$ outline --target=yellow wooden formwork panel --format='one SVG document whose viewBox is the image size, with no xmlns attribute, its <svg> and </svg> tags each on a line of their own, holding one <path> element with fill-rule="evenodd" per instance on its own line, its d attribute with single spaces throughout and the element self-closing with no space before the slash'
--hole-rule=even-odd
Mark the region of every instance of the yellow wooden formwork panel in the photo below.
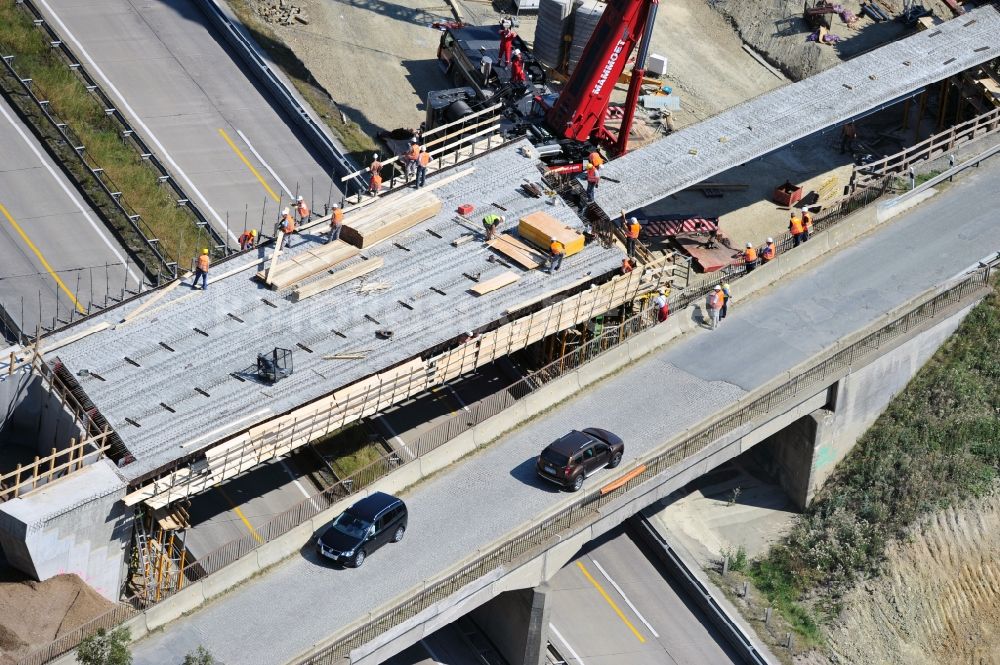
<svg viewBox="0 0 1000 665">
<path fill-rule="evenodd" d="M 521 238 L 540 248 L 548 255 L 552 237 L 564 244 L 566 257 L 582 251 L 584 247 L 584 236 L 554 217 L 543 212 L 535 212 L 519 219 L 518 233 Z"/>
</svg>

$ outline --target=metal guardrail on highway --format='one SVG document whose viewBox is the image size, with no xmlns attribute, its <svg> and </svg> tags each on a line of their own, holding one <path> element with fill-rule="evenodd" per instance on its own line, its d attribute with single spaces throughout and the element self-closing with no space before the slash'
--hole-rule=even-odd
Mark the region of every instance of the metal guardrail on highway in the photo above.
<svg viewBox="0 0 1000 665">
<path fill-rule="evenodd" d="M 267 61 L 261 56 L 257 46 L 226 14 L 215 0 L 197 0 L 197 4 L 209 20 L 217 29 L 261 83 L 285 109 L 294 121 L 309 139 L 326 157 L 334 169 L 335 175 L 339 178 L 351 173 L 357 168 L 313 119 L 309 113 L 271 68 Z M 359 178 L 356 184 L 359 189 L 366 185 Z"/>
<path fill-rule="evenodd" d="M 423 589 L 408 597 L 398 599 L 393 606 L 329 642 L 314 654 L 296 661 L 294 665 L 341 665 L 351 652 L 404 622 L 483 576 L 504 566 L 510 566 L 556 541 L 565 539 L 568 531 L 577 531 L 600 518 L 600 509 L 714 442 L 744 426 L 765 421 L 775 412 L 786 409 L 796 398 L 814 393 L 828 383 L 828 377 L 879 355 L 886 345 L 934 318 L 937 312 L 964 302 L 969 295 L 983 292 L 990 282 L 992 264 L 973 272 L 943 291 L 916 304 L 912 308 L 814 365 L 799 368 L 796 375 L 774 387 L 765 386 L 738 400 L 733 408 L 680 435 L 661 450 L 637 462 L 644 470 L 614 490 L 604 493 L 592 492 L 559 512 L 484 553 L 459 569 L 425 585 Z"/>
</svg>

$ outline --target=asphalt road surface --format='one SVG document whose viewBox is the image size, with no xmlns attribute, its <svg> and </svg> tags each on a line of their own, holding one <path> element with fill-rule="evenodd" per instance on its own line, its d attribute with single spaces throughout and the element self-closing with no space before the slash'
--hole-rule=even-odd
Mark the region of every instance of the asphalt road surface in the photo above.
<svg viewBox="0 0 1000 665">
<path fill-rule="evenodd" d="M 314 211 L 321 212 L 329 199 L 340 200 L 328 174 L 331 168 L 312 154 L 287 117 L 260 90 L 217 35 L 192 0 L 134 2 L 130 0 L 39 0 L 40 9 L 50 17 L 54 26 L 109 94 L 220 233 L 226 234 L 227 219 L 231 243 L 246 227 L 259 228 L 263 216 L 267 234 L 278 220 L 279 203 L 286 206 L 292 195 L 302 195 Z"/>
<path fill-rule="evenodd" d="M 556 574 L 550 582 L 552 589 L 549 639 L 567 662 L 573 665 L 742 665 L 742 661 L 697 607 L 687 599 L 685 593 L 621 526 L 593 542 Z"/>
<path fill-rule="evenodd" d="M 109 294 L 120 298 L 126 277 L 126 252 L 110 234 L 97 214 L 88 206 L 5 101 L 0 98 L 0 304 L 18 327 L 28 335 L 34 335 L 37 325 L 52 327 L 56 316 L 63 322 L 86 313 L 92 304 L 104 305 Z M 138 287 L 140 276 L 133 268 L 128 279 L 129 289 Z"/>
<path fill-rule="evenodd" d="M 136 665 L 174 665 L 200 643 L 225 662 L 244 665 L 281 663 L 425 580 L 434 579 L 460 560 L 575 498 L 535 479 L 534 460 L 542 446 L 574 427 L 605 426 L 626 440 L 626 469 L 634 458 L 655 448 L 674 435 L 847 335 L 879 320 L 884 313 L 946 280 L 1000 248 L 1000 230 L 993 212 L 1000 207 L 1000 160 L 982 165 L 912 212 L 747 301 L 742 301 L 737 283 L 729 318 L 718 330 L 691 333 L 523 425 L 484 450 L 457 463 L 405 493 L 411 517 L 405 540 L 374 553 L 361 569 L 337 570 L 321 562 L 308 545 L 298 555 L 133 645 Z M 590 482 L 593 488 L 610 475 L 606 471 Z"/>
</svg>

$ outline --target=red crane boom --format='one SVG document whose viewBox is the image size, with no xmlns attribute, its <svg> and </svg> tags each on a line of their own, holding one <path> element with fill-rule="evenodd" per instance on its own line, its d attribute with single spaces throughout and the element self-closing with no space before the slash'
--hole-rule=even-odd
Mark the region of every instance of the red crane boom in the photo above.
<svg viewBox="0 0 1000 665">
<path fill-rule="evenodd" d="M 616 155 L 626 152 L 629 134 L 645 66 L 651 31 L 659 0 L 618 0 L 608 3 L 574 71 L 546 116 L 549 127 L 562 137 L 582 141 L 595 140 L 614 144 Z M 641 38 L 642 44 L 633 72 L 626 103 L 625 114 L 617 138 L 605 126 L 606 112 L 611 94 L 627 63 L 629 55 Z"/>
</svg>

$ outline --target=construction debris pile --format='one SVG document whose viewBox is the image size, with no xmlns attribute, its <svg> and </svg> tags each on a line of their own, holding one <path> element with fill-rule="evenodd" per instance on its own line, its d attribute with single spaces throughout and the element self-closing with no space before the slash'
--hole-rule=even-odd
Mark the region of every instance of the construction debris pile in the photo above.
<svg viewBox="0 0 1000 665">
<path fill-rule="evenodd" d="M 303 12 L 302 8 L 293 4 L 287 0 L 251 0 L 250 4 L 257 15 L 268 23 L 289 26 L 295 21 L 306 25 L 310 22 Z"/>
</svg>

